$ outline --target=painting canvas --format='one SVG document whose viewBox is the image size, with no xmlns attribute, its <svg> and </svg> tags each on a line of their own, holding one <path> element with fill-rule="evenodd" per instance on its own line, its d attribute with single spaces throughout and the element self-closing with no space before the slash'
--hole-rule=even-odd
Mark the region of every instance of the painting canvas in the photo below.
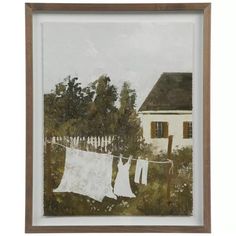
<svg viewBox="0 0 236 236">
<path fill-rule="evenodd" d="M 42 40 L 44 108 L 44 216 L 191 216 L 193 209 L 192 184 L 192 139 L 193 135 L 192 112 L 193 44 L 193 23 L 183 22 L 84 22 L 76 23 L 44 22 L 42 26 Z"/>
</svg>

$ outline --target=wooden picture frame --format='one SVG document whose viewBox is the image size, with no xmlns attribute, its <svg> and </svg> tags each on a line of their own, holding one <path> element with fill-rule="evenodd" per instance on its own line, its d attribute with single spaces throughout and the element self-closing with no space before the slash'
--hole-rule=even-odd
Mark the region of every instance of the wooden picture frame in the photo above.
<svg viewBox="0 0 236 236">
<path fill-rule="evenodd" d="M 25 233 L 67 233 L 90 232 L 111 232 L 115 233 L 120 232 L 157 232 L 161 233 L 166 232 L 203 233 L 207 233 L 211 232 L 210 174 L 210 41 L 211 19 L 211 3 L 186 3 L 180 4 L 176 3 L 170 4 L 70 4 L 30 3 L 25 3 L 26 51 L 26 185 L 25 218 Z M 190 225 L 186 226 L 178 225 L 123 225 L 105 225 L 89 226 L 83 226 L 47 225 L 43 226 L 33 225 L 33 177 L 33 163 L 34 159 L 33 144 L 33 110 L 34 112 L 33 101 L 33 16 L 35 13 L 46 12 L 54 13 L 59 12 L 68 12 L 69 14 L 73 12 L 100 12 L 139 12 L 141 11 L 146 13 L 171 12 L 175 11 L 180 12 L 185 12 L 198 11 L 203 13 L 203 86 L 202 90 L 203 94 L 203 140 L 201 140 L 203 147 L 203 225 Z"/>
</svg>

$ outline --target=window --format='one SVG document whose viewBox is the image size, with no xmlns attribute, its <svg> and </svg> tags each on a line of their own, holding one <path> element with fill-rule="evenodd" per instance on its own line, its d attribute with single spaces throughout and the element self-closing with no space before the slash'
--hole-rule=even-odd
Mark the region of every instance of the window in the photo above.
<svg viewBox="0 0 236 236">
<path fill-rule="evenodd" d="M 168 122 L 151 122 L 151 138 L 168 138 Z"/>
<path fill-rule="evenodd" d="M 183 138 L 188 139 L 188 138 L 192 138 L 192 122 L 183 122 Z"/>
</svg>

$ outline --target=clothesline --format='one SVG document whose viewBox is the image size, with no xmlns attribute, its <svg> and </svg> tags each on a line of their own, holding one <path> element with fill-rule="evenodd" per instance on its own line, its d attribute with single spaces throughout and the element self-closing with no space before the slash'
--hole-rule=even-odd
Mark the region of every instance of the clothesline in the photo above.
<svg viewBox="0 0 236 236">
<path fill-rule="evenodd" d="M 171 164 L 171 166 L 169 170 L 169 173 L 173 173 L 173 169 L 174 165 L 172 160 L 168 159 L 165 161 L 157 161 L 145 160 L 150 163 L 163 164 Z M 46 142 L 60 146 L 64 148 L 68 148 L 67 146 L 56 142 L 52 142 L 48 141 Z M 128 161 L 129 157 L 120 156 L 112 155 L 113 157 L 118 158 L 127 159 Z M 135 158 L 132 158 L 131 161 L 136 161 L 139 159 Z"/>
</svg>

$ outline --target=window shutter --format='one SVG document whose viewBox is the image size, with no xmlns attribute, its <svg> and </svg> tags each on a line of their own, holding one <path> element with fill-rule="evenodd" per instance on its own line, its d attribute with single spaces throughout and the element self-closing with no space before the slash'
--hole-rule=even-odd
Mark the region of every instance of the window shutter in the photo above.
<svg viewBox="0 0 236 236">
<path fill-rule="evenodd" d="M 168 138 L 168 122 L 163 122 L 163 136 L 164 138 Z"/>
<path fill-rule="evenodd" d="M 188 122 L 183 122 L 183 138 L 188 138 Z"/>
<path fill-rule="evenodd" d="M 189 138 L 192 138 L 192 122 L 189 122 Z"/>
<path fill-rule="evenodd" d="M 151 122 L 151 138 L 157 138 L 157 122 Z"/>
</svg>

